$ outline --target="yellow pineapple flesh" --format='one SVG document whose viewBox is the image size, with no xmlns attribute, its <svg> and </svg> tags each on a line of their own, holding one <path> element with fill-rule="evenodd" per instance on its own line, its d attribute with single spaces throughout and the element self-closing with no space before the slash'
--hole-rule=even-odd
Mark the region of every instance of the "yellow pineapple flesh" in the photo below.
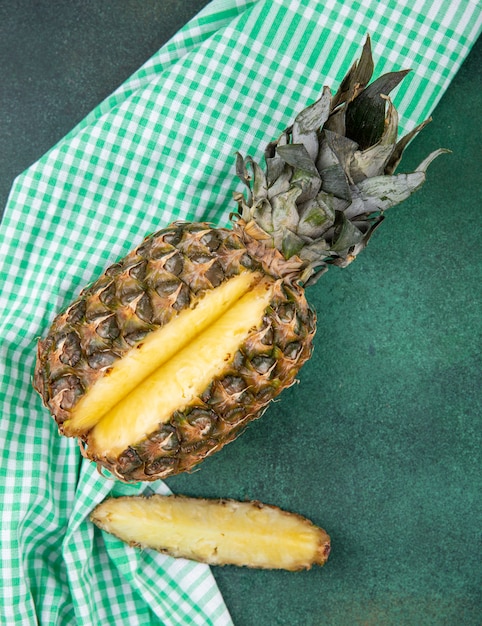
<svg viewBox="0 0 482 626">
<path fill-rule="evenodd" d="M 122 358 L 115 362 L 108 373 L 93 384 L 88 395 L 83 396 L 73 409 L 69 418 L 63 424 L 64 435 L 78 436 L 92 428 L 125 397 L 139 387 L 139 385 L 209 327 L 222 315 L 227 312 L 234 303 L 261 279 L 261 274 L 253 272 L 243 272 L 224 283 L 219 288 L 209 291 L 189 308 L 183 310 L 167 325 L 162 326 L 148 335 Z"/>
<path fill-rule="evenodd" d="M 245 566 L 254 568 L 296 570 L 308 569 L 313 565 L 324 565 L 330 552 L 330 539 L 326 532 L 307 519 L 276 507 L 255 502 L 239 502 L 232 500 L 210 500 L 177 496 L 166 496 L 154 495 L 147 498 L 141 496 L 113 498 L 106 500 L 95 508 L 90 517 L 97 526 L 133 546 L 157 550 L 174 557 L 181 557 L 213 565 L 228 565 Z"/>
<path fill-rule="evenodd" d="M 235 353 L 251 332 L 260 326 L 264 312 L 271 300 L 272 281 L 264 280 L 247 293 L 203 331 L 190 340 L 183 349 L 176 332 L 173 338 L 166 332 L 166 348 L 162 347 L 163 351 L 171 353 L 178 349 L 168 360 L 141 382 L 126 396 L 121 398 L 113 408 L 102 416 L 91 432 L 89 439 L 89 453 L 99 458 L 103 455 L 108 458 L 116 458 L 131 444 L 139 442 L 158 428 L 159 423 L 167 423 L 174 411 L 183 409 L 197 399 L 214 378 L 218 378 L 230 367 Z M 186 318 L 186 323 L 198 313 L 196 308 Z M 169 332 L 170 325 L 164 329 Z"/>
</svg>

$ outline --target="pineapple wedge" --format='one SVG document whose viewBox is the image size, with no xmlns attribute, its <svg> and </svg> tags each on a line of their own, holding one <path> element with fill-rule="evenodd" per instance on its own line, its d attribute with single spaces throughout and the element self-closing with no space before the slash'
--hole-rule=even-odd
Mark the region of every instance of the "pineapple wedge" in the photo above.
<svg viewBox="0 0 482 626">
<path fill-rule="evenodd" d="M 177 558 L 181 557 L 212 565 L 232 565 L 266 569 L 283 569 L 292 571 L 308 569 L 315 564 L 324 566 L 330 551 L 330 539 L 327 533 L 307 519 L 297 514 L 287 512 L 275 506 L 263 504 L 257 501 L 241 502 L 226 499 L 212 500 L 174 495 L 169 496 L 153 495 L 149 497 L 139 496 L 129 496 L 107 499 L 93 510 L 90 519 L 94 524 L 132 546 L 153 549 Z"/>
</svg>

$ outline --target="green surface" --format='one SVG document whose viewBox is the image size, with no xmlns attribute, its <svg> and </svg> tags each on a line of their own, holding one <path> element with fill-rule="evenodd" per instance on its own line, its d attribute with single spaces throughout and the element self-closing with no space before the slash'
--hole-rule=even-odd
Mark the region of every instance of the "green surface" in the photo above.
<svg viewBox="0 0 482 626">
<path fill-rule="evenodd" d="M 207 4 L 209 0 L 107 0 L 84 0 L 74 3 L 63 0 L 9 0 L 0 4 L 0 184 L 0 218 L 3 212 L 12 183 L 15 177 L 37 160 L 134 72 L 199 11 Z"/>
<path fill-rule="evenodd" d="M 332 553 L 326 567 L 301 573 L 249 571 L 230 567 L 213 570 L 236 626 L 298 626 L 479 625 L 482 607 L 480 550 L 481 494 L 480 453 L 481 448 L 480 303 L 481 268 L 480 225 L 480 127 L 475 112 L 480 104 L 480 74 L 482 47 L 479 41 L 435 111 L 434 120 L 410 146 L 401 168 L 408 171 L 431 150 L 443 145 L 454 152 L 433 163 L 424 189 L 392 211 L 358 260 L 345 270 L 332 269 L 308 294 L 319 314 L 314 357 L 300 373 L 300 384 L 285 391 L 278 402 L 238 440 L 204 463 L 197 472 L 165 481 L 176 492 L 207 496 L 260 499 L 304 514 L 326 529 L 332 537 Z"/>
<path fill-rule="evenodd" d="M 466 625 L 480 624 L 479 455 L 481 435 L 478 409 L 480 330 L 478 311 L 480 275 L 478 196 L 480 161 L 477 112 L 480 96 L 480 44 L 434 113 L 435 121 L 411 146 L 401 168 L 407 171 L 439 145 L 454 150 L 431 165 L 427 186 L 412 199 L 393 210 L 360 259 L 346 270 L 332 269 L 308 295 L 320 314 L 315 356 L 300 374 L 300 385 L 291 388 L 240 438 L 191 474 L 166 481 L 174 491 L 197 495 L 260 499 L 306 515 L 330 531 L 334 548 L 327 567 L 297 574 L 224 568 L 213 571 L 236 626 Z M 3 311 L 1 350 L 6 401 L 1 417 L 2 434 L 9 442 L 2 448 L 2 610 L 9 624 L 136 624 L 158 623 L 154 610 L 175 626 L 184 626 L 193 615 L 202 626 L 209 620 L 196 603 L 218 616 L 222 609 L 208 570 L 127 548 L 114 539 L 93 533 L 87 512 L 108 493 L 135 492 L 140 486 L 124 487 L 100 478 L 91 464 L 81 462 L 76 442 L 60 438 L 30 385 L 36 338 L 45 331 L 52 314 L 107 264 L 123 254 L 147 232 L 180 214 L 220 216 L 234 182 L 234 148 L 250 151 L 302 103 L 319 92 L 326 70 L 355 57 L 367 28 L 380 18 L 384 33 L 398 33 L 389 49 L 384 41 L 381 57 L 412 53 L 418 70 L 410 85 L 426 86 L 425 92 L 398 94 L 397 101 L 422 116 L 468 40 L 463 26 L 476 20 L 462 19 L 449 42 L 436 30 L 455 16 L 431 11 L 431 35 L 414 51 L 427 11 L 416 21 L 406 1 L 402 19 L 389 1 L 378 14 L 372 2 L 346 2 L 345 11 L 323 2 L 296 21 L 285 39 L 289 10 L 256 18 L 256 6 L 267 11 L 268 2 L 259 1 L 232 29 L 224 27 L 236 14 L 233 2 L 219 2 L 218 22 L 205 18 L 200 39 L 191 31 L 164 49 L 128 83 L 19 180 L 4 222 L 3 286 L 11 308 Z M 65 2 L 35 3 L 17 0 L 0 7 L 5 67 L 11 69 L 10 47 L 17 49 L 19 81 L 5 82 L 1 101 L 9 105 L 1 169 L 15 174 L 9 154 L 18 155 L 23 167 L 37 158 L 163 43 L 154 36 L 158 28 L 168 36 L 178 2 L 144 2 L 87 0 L 74 8 Z M 206 90 L 201 108 L 208 125 L 198 124 L 199 90 Z M 195 154 L 194 168 L 188 169 L 181 144 Z M 303 28 L 304 21 L 315 20 L 318 9 L 323 28 Z M 21 135 L 8 122 L 15 112 L 20 120 Z M 320 59 L 303 43 L 306 31 Z M 154 139 L 163 146 L 163 159 L 152 147 Z M 209 95 L 208 68 L 217 91 Z M 288 79 L 301 88 L 286 93 Z M 434 67 L 438 70 L 431 84 L 426 77 Z M 263 37 L 272 47 L 258 51 Z M 235 45 L 241 33 L 250 41 Z M 197 54 L 196 42 L 210 55 Z M 132 97 L 131 85 L 143 87 Z M 221 31 L 210 38 L 211 25 Z"/>
</svg>

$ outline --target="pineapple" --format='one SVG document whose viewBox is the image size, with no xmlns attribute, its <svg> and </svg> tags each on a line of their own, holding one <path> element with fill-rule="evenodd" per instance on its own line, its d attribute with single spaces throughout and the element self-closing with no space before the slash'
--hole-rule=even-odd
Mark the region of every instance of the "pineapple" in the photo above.
<svg viewBox="0 0 482 626">
<path fill-rule="evenodd" d="M 407 143 L 427 122 L 397 141 L 397 113 L 388 95 L 406 75 L 406 70 L 386 74 L 370 83 L 374 66 L 368 37 L 359 61 L 355 62 L 334 95 L 325 87 L 320 99 L 301 112 L 290 127 L 266 147 L 264 169 L 251 158 L 237 155 L 236 171 L 248 190 L 234 195 L 238 210 L 232 217 L 232 228 L 213 227 L 206 223 L 177 222 L 147 237 L 135 250 L 110 267 L 69 306 L 56 317 L 46 337 L 39 341 L 34 385 L 65 436 L 78 438 L 83 455 L 123 481 L 151 481 L 189 470 L 237 437 L 250 421 L 261 416 L 272 399 L 295 382 L 298 371 L 311 355 L 316 323 L 315 314 L 305 298 L 305 287 L 315 283 L 330 265 L 347 266 L 367 244 L 375 229 L 381 224 L 386 209 L 402 201 L 423 184 L 428 164 L 443 151 L 431 153 L 412 174 L 394 174 Z"/>
<path fill-rule="evenodd" d="M 326 532 L 298 514 L 286 512 L 277 507 L 255 502 L 239 502 L 232 500 L 210 500 L 180 496 L 153 495 L 149 497 L 131 496 L 107 499 L 92 511 L 90 518 L 94 524 L 132 546 L 157 550 L 174 557 L 181 557 L 213 565 L 233 565 L 267 569 L 283 569 L 293 571 L 308 569 L 314 564 L 324 565 L 330 553 L 330 539 Z"/>
</svg>

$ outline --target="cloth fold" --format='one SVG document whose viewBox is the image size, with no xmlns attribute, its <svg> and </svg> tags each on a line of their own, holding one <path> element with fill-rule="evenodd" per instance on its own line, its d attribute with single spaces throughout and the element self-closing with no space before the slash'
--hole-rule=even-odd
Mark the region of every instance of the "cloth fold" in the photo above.
<svg viewBox="0 0 482 626">
<path fill-rule="evenodd" d="M 367 32 L 371 34 L 377 74 L 408 66 L 415 70 L 394 96 L 400 115 L 400 132 L 405 132 L 430 115 L 481 31 L 481 6 L 471 0 L 430 2 L 422 0 L 415 9 L 409 0 L 316 1 L 312 0 L 214 0 L 50 151 L 15 180 L 0 229 L 1 263 L 0 361 L 2 409 L 0 427 L 3 443 L 0 464 L 2 554 L 0 622 L 7 624 L 75 625 L 121 624 L 195 624 L 223 626 L 233 623 L 209 567 L 131 548 L 93 528 L 88 518 L 93 507 L 109 495 L 169 492 L 165 483 L 125 485 L 98 474 L 94 465 L 82 460 L 76 443 L 57 434 L 55 425 L 31 386 L 36 339 L 44 334 L 56 312 L 68 303 L 109 264 L 125 254 L 146 235 L 177 219 L 206 220 L 226 226 L 235 188 L 234 151 L 262 159 L 261 147 L 288 125 L 298 110 L 319 96 L 325 84 L 335 87 L 359 53 Z"/>
</svg>

